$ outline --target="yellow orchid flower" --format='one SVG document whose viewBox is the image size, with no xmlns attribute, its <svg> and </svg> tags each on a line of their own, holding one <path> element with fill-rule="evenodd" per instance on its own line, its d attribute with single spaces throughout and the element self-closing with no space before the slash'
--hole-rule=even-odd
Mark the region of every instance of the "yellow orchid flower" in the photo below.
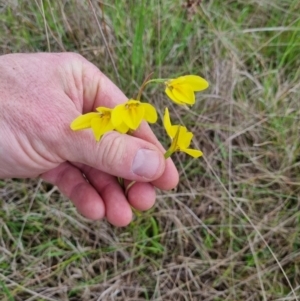
<svg viewBox="0 0 300 301">
<path fill-rule="evenodd" d="M 111 131 L 115 129 L 122 133 L 126 133 L 129 129 L 126 125 L 121 123 L 118 127 L 115 127 L 112 122 L 111 117 L 112 109 L 103 107 L 96 108 L 97 112 L 93 112 L 82 115 L 78 117 L 72 122 L 70 126 L 72 130 L 76 131 L 85 129 L 92 128 L 95 139 L 99 141 L 102 136 L 107 132 Z"/>
<path fill-rule="evenodd" d="M 209 83 L 205 79 L 199 76 L 193 75 L 185 75 L 187 76 L 182 76 L 175 79 L 171 79 L 165 82 L 166 86 L 165 92 L 170 99 L 176 103 L 180 105 L 186 104 L 191 105 L 195 103 L 195 92 L 204 90 L 209 87 Z"/>
<path fill-rule="evenodd" d="M 131 99 L 126 102 L 126 103 L 118 105 L 113 109 L 112 114 L 112 122 L 116 128 L 123 123 L 132 130 L 136 130 L 139 126 L 143 119 L 150 123 L 155 123 L 157 119 L 157 113 L 155 107 L 147 103 L 143 103 L 137 100 Z"/>
<path fill-rule="evenodd" d="M 193 137 L 193 133 L 188 131 L 186 127 L 178 125 L 172 125 L 170 119 L 168 108 L 166 108 L 165 111 L 163 122 L 166 131 L 172 141 L 171 145 L 168 151 L 166 152 L 165 157 L 167 158 L 171 156 L 175 151 L 182 151 L 195 158 L 197 158 L 203 155 L 203 153 L 199 150 L 192 149 L 188 148 L 190 144 Z"/>
</svg>

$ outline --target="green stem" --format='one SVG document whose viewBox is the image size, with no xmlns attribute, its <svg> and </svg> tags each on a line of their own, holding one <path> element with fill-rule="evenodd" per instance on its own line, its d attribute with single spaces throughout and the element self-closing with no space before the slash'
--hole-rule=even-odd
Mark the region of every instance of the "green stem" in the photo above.
<svg viewBox="0 0 300 301">
<path fill-rule="evenodd" d="M 128 192 L 132 186 L 137 182 L 135 181 L 131 181 L 133 182 L 130 182 L 127 186 L 125 190 L 125 194 L 127 197 L 128 193 Z"/>
<path fill-rule="evenodd" d="M 145 79 L 140 88 L 138 94 L 136 98 L 139 102 L 140 101 L 141 95 L 147 83 L 151 77 L 153 73 L 152 71 Z"/>
<path fill-rule="evenodd" d="M 144 84 L 146 85 L 150 83 L 164 83 L 170 79 L 163 79 L 159 78 L 157 79 L 153 79 L 149 80 Z"/>
<path fill-rule="evenodd" d="M 140 100 L 142 93 L 146 86 L 147 85 L 150 83 L 163 83 L 169 79 L 153 79 L 149 80 L 149 79 L 152 74 L 150 74 L 145 80 L 139 90 L 136 100 L 140 101 Z"/>
<path fill-rule="evenodd" d="M 170 157 L 171 157 L 171 155 L 175 152 L 170 148 L 169 148 L 164 155 L 165 160 L 166 159 Z"/>
<path fill-rule="evenodd" d="M 117 178 L 120 185 L 124 190 L 125 185 L 124 184 L 124 179 L 120 177 Z"/>
</svg>

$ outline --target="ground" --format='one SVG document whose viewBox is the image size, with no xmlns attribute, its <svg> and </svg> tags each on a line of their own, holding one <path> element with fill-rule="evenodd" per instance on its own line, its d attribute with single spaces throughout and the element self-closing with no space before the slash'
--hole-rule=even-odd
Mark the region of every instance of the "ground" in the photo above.
<svg viewBox="0 0 300 301">
<path fill-rule="evenodd" d="M 185 125 L 194 133 L 193 147 L 201 149 L 205 156 L 196 160 L 181 154 L 173 156 L 180 173 L 180 182 L 177 188 L 169 192 L 158 191 L 157 202 L 151 210 L 137 215 L 127 228 L 115 228 L 105 221 L 89 222 L 78 214 L 71 203 L 53 187 L 39 180 L 0 180 L 0 300 L 43 300 L 202 300 L 209 301 L 300 300 L 300 212 L 299 134 L 300 64 L 300 4 L 298 0 L 247 0 L 232 1 L 200 0 L 98 1 L 35 1 L 23 0 L 0 3 L 0 53 L 51 51 L 76 51 L 94 63 L 131 97 L 136 93 L 145 76 L 153 71 L 156 76 L 164 78 L 187 74 L 199 74 L 210 82 L 209 89 L 197 95 L 197 104 L 191 109 L 183 108 L 169 102 L 159 87 L 151 86 L 144 95 L 146 100 L 155 104 L 161 117 L 166 104 L 170 108 L 172 119 Z M 159 123 L 152 127 L 167 146 L 168 140 Z"/>
</svg>

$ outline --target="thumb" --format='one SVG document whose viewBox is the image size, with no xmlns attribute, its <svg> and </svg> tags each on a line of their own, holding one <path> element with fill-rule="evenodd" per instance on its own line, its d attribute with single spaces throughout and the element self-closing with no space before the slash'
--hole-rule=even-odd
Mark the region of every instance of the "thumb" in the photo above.
<svg viewBox="0 0 300 301">
<path fill-rule="evenodd" d="M 160 177 L 163 173 L 165 169 L 165 160 L 162 152 L 153 144 L 144 140 L 131 136 L 112 131 L 105 134 L 98 143 L 96 142 L 91 132 L 87 131 L 79 131 L 81 132 L 76 132 L 69 136 L 70 145 L 67 147 L 68 153 L 65 159 L 69 161 L 81 163 L 105 172 L 112 175 L 135 181 L 152 181 Z"/>
</svg>

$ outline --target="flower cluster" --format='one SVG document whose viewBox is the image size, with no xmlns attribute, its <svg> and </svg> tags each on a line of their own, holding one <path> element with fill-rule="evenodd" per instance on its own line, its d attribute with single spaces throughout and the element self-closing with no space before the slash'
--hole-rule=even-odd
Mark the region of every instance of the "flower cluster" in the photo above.
<svg viewBox="0 0 300 301">
<path fill-rule="evenodd" d="M 90 128 L 92 129 L 96 140 L 99 141 L 102 136 L 107 132 L 114 130 L 124 134 L 131 130 L 136 130 L 139 126 L 143 119 L 150 123 L 155 123 L 157 120 L 157 113 L 155 107 L 147 103 L 143 103 L 137 100 L 129 99 L 126 103 L 118 105 L 113 109 L 101 107 L 96 108 L 97 112 L 93 112 L 82 115 L 76 118 L 70 125 L 71 129 L 75 131 Z"/>
<path fill-rule="evenodd" d="M 126 102 L 118 105 L 113 109 L 104 107 L 95 108 L 97 112 L 91 112 L 77 117 L 70 125 L 71 129 L 75 131 L 91 128 L 95 138 L 98 142 L 106 132 L 114 130 L 124 134 L 137 129 L 143 120 L 150 123 L 155 123 L 157 120 L 157 112 L 154 106 L 140 101 L 141 95 L 146 85 L 150 83 L 165 83 L 165 92 L 168 97 L 177 104 L 182 105 L 193 105 L 195 102 L 195 92 L 205 90 L 209 85 L 205 79 L 195 75 L 187 75 L 172 79 L 152 79 L 144 82 L 138 94 L 137 99 L 130 99 Z M 172 125 L 170 119 L 168 107 L 166 108 L 163 121 L 164 127 L 168 135 L 171 139 L 171 145 L 165 154 L 165 158 L 170 157 L 175 151 L 182 151 L 195 158 L 202 156 L 202 151 L 189 148 L 194 133 L 188 131 L 186 127 L 179 125 Z"/>
<path fill-rule="evenodd" d="M 163 123 L 166 131 L 172 141 L 171 145 L 168 151 L 170 155 L 176 151 L 181 151 L 186 153 L 195 158 L 202 156 L 202 152 L 200 150 L 190 149 L 188 148 L 191 142 L 193 135 L 193 133 L 188 131 L 186 127 L 178 125 L 172 125 L 170 119 L 168 108 L 166 108 L 165 111 Z"/>
</svg>

